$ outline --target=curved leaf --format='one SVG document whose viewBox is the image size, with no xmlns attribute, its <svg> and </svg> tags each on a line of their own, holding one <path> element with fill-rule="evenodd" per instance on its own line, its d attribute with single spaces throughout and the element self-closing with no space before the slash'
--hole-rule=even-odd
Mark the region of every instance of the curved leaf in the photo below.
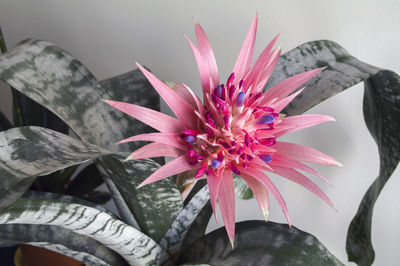
<svg viewBox="0 0 400 266">
<path fill-rule="evenodd" d="M 87 236 L 75 233 L 67 229 L 61 227 L 49 225 L 23 224 L 2 224 L 0 227 L 0 238 L 2 242 L 0 246 L 9 246 L 9 244 L 3 242 L 8 241 L 14 245 L 32 242 L 48 242 L 54 245 L 61 245 L 76 252 L 83 252 L 91 255 L 111 265 L 126 265 L 126 263 L 122 257 L 104 245 L 93 239 Z M 62 253 L 65 255 L 70 256 L 68 254 Z"/>
<path fill-rule="evenodd" d="M 60 201 L 68 203 L 74 203 L 84 205 L 90 207 L 95 208 L 100 211 L 104 212 L 108 214 L 114 218 L 116 218 L 115 214 L 101 206 L 89 201 L 79 198 L 67 195 L 52 193 L 46 192 L 32 191 L 27 191 L 22 197 L 26 198 L 46 199 Z"/>
<path fill-rule="evenodd" d="M 159 107 L 159 97 L 143 75 L 138 70 L 121 76 L 121 79 L 103 81 L 104 88 L 95 78 L 80 62 L 63 50 L 48 42 L 31 39 L 21 43 L 7 53 L 0 57 L 0 78 L 13 87 L 47 108 L 59 117 L 84 141 L 113 150 L 132 151 L 138 144 L 133 142 L 116 146 L 113 143 L 148 129 L 139 126 L 137 121 L 105 104 L 101 99 L 125 100 L 137 103 L 147 107 Z M 132 198 L 147 198 L 149 194 L 147 189 L 136 190 L 136 185 L 126 180 L 127 176 L 132 180 L 137 169 L 110 156 L 102 159 L 100 163 L 107 172 L 108 183 L 113 182 L 123 198 L 116 199 L 116 204 L 124 204 L 119 210 L 129 208 L 139 223 L 155 223 L 149 228 L 143 228 L 144 231 L 156 239 L 164 234 L 166 227 L 157 227 L 164 220 L 163 226 L 171 224 L 175 215 L 182 209 L 182 202 L 176 185 L 169 181 L 168 185 L 162 183 L 156 183 L 152 188 L 165 189 L 161 197 L 156 194 L 152 194 L 154 204 L 161 206 L 167 197 L 170 204 L 166 209 L 155 209 L 150 205 L 143 206 L 140 211 L 135 211 L 137 204 Z M 123 86 L 129 84 L 123 91 L 119 90 L 118 86 Z M 132 90 L 130 94 L 125 89 Z M 113 195 L 119 194 L 114 191 Z"/>
<path fill-rule="evenodd" d="M 36 127 L 23 127 L 19 128 L 15 128 L 0 132 L 0 181 L 2 185 L 0 188 L 0 209 L 5 207 L 12 203 L 15 199 L 24 193 L 30 186 L 33 181 L 35 176 L 51 173 L 57 170 L 105 155 L 110 154 L 110 152 L 94 146 L 74 139 L 66 135 L 48 129 Z"/>
<path fill-rule="evenodd" d="M 173 178 L 167 178 L 138 189 L 137 186 L 161 166 L 154 161 L 149 159 L 137 160 L 133 160 L 122 163 L 123 157 L 113 155 L 103 157 L 100 161 L 106 172 L 114 181 L 121 194 L 133 213 L 134 217 L 138 217 L 137 222 L 142 231 L 144 232 L 156 241 L 160 240 L 170 226 L 181 209 L 183 204 L 179 191 L 176 188 Z M 116 175 L 119 178 L 112 178 Z"/>
<path fill-rule="evenodd" d="M 0 212 L 0 224 L 17 224 L 26 223 L 40 225 L 49 225 L 58 226 L 72 231 L 76 233 L 88 236 L 98 241 L 113 250 L 117 252 L 132 265 L 141 265 L 161 263 L 168 259 L 168 254 L 153 240 L 144 234 L 132 227 L 116 219 L 105 213 L 93 208 L 78 204 L 71 203 L 67 203 L 59 201 L 39 199 L 29 199 L 21 198 L 8 208 Z"/>
<path fill-rule="evenodd" d="M 289 228 L 288 225 L 262 221 L 244 221 L 236 224 L 235 249 L 233 250 L 223 227 L 212 232 L 197 241 L 190 247 L 182 252 L 182 256 L 179 259 L 178 263 L 204 263 L 212 265 L 241 265 L 245 266 L 268 265 L 329 265 L 345 265 L 336 258 L 312 235 L 293 227 Z"/>
<path fill-rule="evenodd" d="M 327 68 L 305 84 L 301 86 L 306 88 L 303 92 L 292 101 L 282 112 L 288 115 L 292 115 L 301 114 L 317 104 L 367 79 L 378 72 L 380 69 L 360 61 L 356 58 L 350 55 L 345 49 L 335 42 L 327 40 L 322 40 L 318 41 L 313 41 L 305 43 L 289 51 L 281 56 L 266 86 L 266 90 L 281 81 L 296 74 L 309 70 L 321 67 L 327 67 Z"/>
<path fill-rule="evenodd" d="M 190 201 L 183 209 L 178 215 L 162 239 L 161 238 L 160 244 L 168 253 L 174 257 L 177 257 L 186 234 L 200 212 L 203 208 L 209 201 L 209 196 L 208 187 L 206 184 Z"/>
<path fill-rule="evenodd" d="M 380 156 L 380 168 L 379 175 L 364 196 L 357 212 L 350 225 L 347 237 L 346 248 L 350 261 L 354 261 L 359 265 L 371 265 L 375 256 L 371 241 L 371 235 L 372 217 L 374 205 L 381 191 L 400 161 L 400 77 L 396 73 L 389 71 L 382 71 L 377 74 L 365 82 L 365 89 L 363 110 L 366 124 L 371 134 L 377 143 Z"/>
</svg>

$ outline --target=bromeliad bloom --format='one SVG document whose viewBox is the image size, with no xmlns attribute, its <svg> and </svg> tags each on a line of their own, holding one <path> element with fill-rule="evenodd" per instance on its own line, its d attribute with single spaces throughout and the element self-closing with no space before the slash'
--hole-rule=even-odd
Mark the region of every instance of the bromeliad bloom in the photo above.
<svg viewBox="0 0 400 266">
<path fill-rule="evenodd" d="M 302 90 L 292 93 L 304 83 L 319 73 L 321 68 L 312 70 L 296 75 L 281 82 L 263 93 L 264 88 L 280 57 L 280 49 L 273 49 L 279 33 L 267 46 L 252 66 L 252 62 L 257 26 L 257 15 L 252 23 L 231 74 L 225 83 L 220 83 L 216 61 L 212 49 L 204 31 L 198 23 L 195 24 L 197 47 L 187 38 L 196 60 L 200 76 L 203 94 L 203 104 L 199 99 L 188 87 L 182 84 L 174 84 L 172 88 L 161 81 L 143 67 L 137 64 L 140 69 L 177 117 L 177 119 L 156 111 L 132 104 L 107 100 L 108 104 L 161 132 L 133 136 L 118 143 L 134 141 L 151 141 L 153 142 L 133 152 L 127 159 L 139 159 L 166 156 L 176 158 L 157 170 L 142 183 L 140 187 L 173 175 L 188 171 L 198 178 L 207 178 L 212 207 L 215 214 L 218 203 L 228 235 L 233 245 L 235 222 L 235 212 L 233 174 L 240 175 L 251 188 L 266 219 L 269 211 L 269 192 L 277 199 L 290 225 L 287 207 L 280 193 L 263 170 L 277 174 L 298 183 L 313 192 L 330 205 L 333 205 L 322 190 L 298 170 L 308 172 L 326 181 L 320 174 L 301 162 L 306 162 L 333 165 L 339 165 L 334 159 L 311 148 L 292 143 L 276 141 L 285 134 L 328 121 L 335 121 L 331 117 L 324 115 L 304 115 L 285 117 L 279 115 L 282 109 L 290 103 Z"/>
</svg>

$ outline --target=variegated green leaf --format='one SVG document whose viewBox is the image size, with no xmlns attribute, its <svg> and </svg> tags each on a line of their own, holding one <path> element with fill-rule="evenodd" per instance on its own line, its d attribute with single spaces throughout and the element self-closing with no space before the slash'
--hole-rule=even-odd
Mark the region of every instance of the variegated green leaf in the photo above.
<svg viewBox="0 0 400 266">
<path fill-rule="evenodd" d="M 0 58 L 0 78 L 13 87 L 47 108 L 62 119 L 84 141 L 111 149 L 118 149 L 122 151 L 131 151 L 138 145 L 133 142 L 117 146 L 113 143 L 138 133 L 140 129 L 147 130 L 139 127 L 137 121 L 114 109 L 104 103 L 101 99 L 125 100 L 149 107 L 157 103 L 158 108 L 159 99 L 143 75 L 136 71 L 134 77 L 124 76 L 118 81 L 104 81 L 104 88 L 95 78 L 80 62 L 63 50 L 48 42 L 37 40 L 28 40 L 21 43 Z M 135 211 L 136 205 L 131 198 L 146 198 L 150 195 L 145 188 L 128 190 L 126 185 L 131 181 L 126 181 L 127 172 L 133 180 L 136 170 L 128 164 L 124 164 L 108 156 L 100 161 L 108 175 L 108 184 L 114 183 L 119 191 L 125 191 L 121 195 L 125 204 L 121 202 L 121 197 L 116 201 L 125 205 L 118 209 L 128 209 L 134 213 L 136 220 L 149 224 L 150 228 L 143 228 L 143 230 L 154 238 L 161 237 L 182 207 L 182 202 L 177 189 L 173 182 L 159 183 L 152 186 L 164 191 L 160 197 L 156 193 L 152 193 L 152 204 L 148 204 L 139 211 Z M 157 206 L 163 206 L 167 197 L 170 205 L 164 209 L 153 208 L 153 204 Z M 130 83 L 128 87 L 129 93 L 116 87 L 125 85 Z M 143 93 L 136 93 L 139 89 Z M 135 188 L 133 184 L 128 187 Z M 151 97 L 147 97 L 151 91 Z M 156 227 L 161 223 L 162 227 Z M 119 194 L 114 191 L 113 195 Z M 132 97 L 139 97 L 133 100 Z"/>
<path fill-rule="evenodd" d="M 281 57 L 267 86 L 269 87 L 288 77 L 307 70 L 319 67 L 327 66 L 327 68 L 316 77 L 305 84 L 306 89 L 287 106 L 283 112 L 290 115 L 299 114 L 330 97 L 360 82 L 365 81 L 365 93 L 363 105 L 365 121 L 370 132 L 378 144 L 380 156 L 380 172 L 379 176 L 366 193 L 361 203 L 358 211 L 349 228 L 346 247 L 350 260 L 360 265 L 371 265 L 374 260 L 374 252 L 371 241 L 372 216 L 374 205 L 382 189 L 400 161 L 398 150 L 399 141 L 397 135 L 400 130 L 399 119 L 399 77 L 396 73 L 378 68 L 359 61 L 339 45 L 331 41 L 313 41 L 301 45 L 285 54 Z"/>
<path fill-rule="evenodd" d="M 350 55 L 345 49 L 335 42 L 327 40 L 313 41 L 305 43 L 289 51 L 280 57 L 279 61 L 270 78 L 266 87 L 267 89 L 287 78 L 296 74 L 312 69 L 320 67 L 328 67 L 314 78 L 303 85 L 306 89 L 289 104 L 282 112 L 291 115 L 301 114 L 315 105 L 367 79 L 378 72 L 380 69 L 365 63 Z"/>
<path fill-rule="evenodd" d="M 197 216 L 209 200 L 209 194 L 208 187 L 206 184 L 190 201 L 183 209 L 176 218 L 162 239 L 161 238 L 160 244 L 171 256 L 177 257 L 185 237 L 188 231 L 192 225 L 195 220 Z"/>
<path fill-rule="evenodd" d="M 79 198 L 67 195 L 53 193 L 36 191 L 28 190 L 22 197 L 26 198 L 47 199 L 60 201 L 68 203 L 74 203 L 79 204 L 98 209 L 100 211 L 104 212 L 108 214 L 114 218 L 116 218 L 115 214 L 105 208 L 90 201 L 89 201 Z"/>
<path fill-rule="evenodd" d="M 35 176 L 51 173 L 57 170 L 105 155 L 110 154 L 110 152 L 92 145 L 81 142 L 63 134 L 48 129 L 36 127 L 22 127 L 20 128 L 15 128 L 0 132 L 0 182 L 2 185 L 0 188 L 0 209 L 9 205 L 27 190 L 33 181 Z"/>
<path fill-rule="evenodd" d="M 51 243 L 54 245 L 61 245 L 70 250 L 76 252 L 89 254 L 110 265 L 127 265 L 126 261 L 117 253 L 89 236 L 78 234 L 62 227 L 50 225 L 24 224 L 0 224 L 0 237 L 1 241 L 0 246 L 9 246 L 10 244 L 14 245 L 33 242 L 46 242 Z M 68 254 L 62 253 L 65 255 L 70 256 Z M 79 260 L 83 262 L 80 258 Z"/>
<path fill-rule="evenodd" d="M 235 247 L 233 250 L 229 241 L 224 227 L 218 229 L 206 235 L 197 241 L 190 247 L 182 252 L 178 262 L 183 263 L 199 264 L 204 263 L 212 265 L 239 265 L 246 266 L 279 265 L 306 265 L 311 266 L 330 265 L 335 266 L 344 264 L 331 254 L 324 245 L 319 242 L 315 237 L 294 227 L 289 228 L 288 224 L 279 224 L 271 222 L 259 221 L 244 221 L 236 224 Z"/>
<path fill-rule="evenodd" d="M 235 195 L 241 199 L 243 199 L 245 200 L 253 198 L 253 193 L 250 188 L 247 184 L 240 176 L 233 174 L 234 185 L 235 191 Z"/>
<path fill-rule="evenodd" d="M 40 225 L 49 225 L 58 226 L 92 238 L 113 250 L 117 252 L 127 261 L 132 265 L 145 265 L 160 264 L 168 260 L 168 254 L 153 240 L 141 232 L 119 220 L 113 218 L 108 214 L 87 206 L 77 204 L 51 200 L 39 199 L 32 199 L 21 198 L 6 209 L 0 212 L 0 224 L 19 224 L 24 223 Z"/>
<path fill-rule="evenodd" d="M 141 230 L 150 236 L 156 241 L 160 240 L 172 223 L 182 207 L 182 200 L 174 182 L 173 178 L 164 179 L 137 189 L 137 186 L 161 166 L 152 160 L 135 160 L 124 162 L 121 161 L 125 158 L 114 155 L 101 158 L 101 162 L 105 171 L 111 176 L 116 175 L 120 178 L 115 178 L 115 183 L 128 205 L 133 206 L 132 210 L 135 217 L 141 217 L 137 221 Z"/>
</svg>

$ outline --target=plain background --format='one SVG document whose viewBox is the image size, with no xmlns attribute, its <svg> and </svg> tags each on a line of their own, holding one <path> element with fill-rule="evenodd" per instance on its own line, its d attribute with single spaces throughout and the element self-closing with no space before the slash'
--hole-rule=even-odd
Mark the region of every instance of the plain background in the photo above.
<svg viewBox="0 0 400 266">
<path fill-rule="evenodd" d="M 85 64 L 100 80 L 134 69 L 134 60 L 146 65 L 161 79 L 186 83 L 199 94 L 199 80 L 194 59 L 184 37 L 186 33 L 193 41 L 193 18 L 197 19 L 205 29 L 214 48 L 222 81 L 229 75 L 248 28 L 257 11 L 260 15 L 255 55 L 259 53 L 273 36 L 283 30 L 279 43 L 285 52 L 307 41 L 322 39 L 329 39 L 338 42 L 353 55 L 367 63 L 400 72 L 400 37 L 399 33 L 400 19 L 400 0 L 361 1 L 307 1 L 220 1 L 109 1 L 99 0 L 93 1 L 17 0 L 0 0 L 0 22 L 9 47 L 28 37 L 36 37 L 50 41 L 67 50 Z M 293 225 L 315 235 L 343 262 L 347 262 L 345 243 L 347 228 L 358 207 L 360 200 L 377 175 L 379 166 L 377 148 L 364 123 L 362 113 L 363 86 L 359 84 L 313 108 L 308 112 L 328 114 L 336 118 L 337 122 L 320 125 L 291 135 L 284 139 L 316 148 L 332 156 L 342 163 L 345 167 L 315 167 L 333 183 L 334 188 L 316 181 L 335 203 L 338 213 L 306 190 L 279 177 L 273 179 L 286 199 Z M 398 168 L 385 187 L 375 207 L 372 234 L 376 255 L 375 265 L 400 265 L 398 246 L 400 215 L 400 196 L 397 192 L 400 185 L 400 173 Z M 237 200 L 236 220 L 263 219 L 255 200 L 242 201 Z M 10 115 L 10 94 L 6 88 L 0 88 L 0 109 Z M 270 221 L 285 222 L 279 206 L 272 200 Z M 212 219 L 209 227 L 210 231 L 222 225 Z"/>
</svg>

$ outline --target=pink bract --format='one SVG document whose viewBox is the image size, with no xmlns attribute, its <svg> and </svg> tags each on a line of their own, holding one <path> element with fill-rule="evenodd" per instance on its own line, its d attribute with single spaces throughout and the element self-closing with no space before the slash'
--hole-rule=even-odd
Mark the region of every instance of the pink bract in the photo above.
<svg viewBox="0 0 400 266">
<path fill-rule="evenodd" d="M 173 84 L 172 88 L 161 81 L 143 67 L 136 64 L 178 118 L 174 118 L 156 111 L 132 104 L 107 100 L 108 104 L 154 128 L 160 132 L 134 136 L 119 142 L 140 141 L 151 141 L 153 142 L 133 152 L 127 159 L 139 159 L 166 156 L 176 158 L 157 170 L 138 187 L 146 185 L 182 172 L 191 171 L 196 178 L 207 178 L 212 207 L 215 214 L 218 203 L 229 239 L 233 245 L 235 226 L 235 207 L 233 174 L 240 175 L 251 188 L 266 219 L 269 212 L 269 192 L 277 199 L 290 225 L 286 203 L 278 190 L 263 170 L 275 173 L 296 182 L 311 191 L 332 206 L 332 203 L 321 189 L 298 170 L 310 173 L 326 181 L 319 173 L 302 162 L 307 162 L 331 165 L 340 165 L 334 159 L 314 149 L 296 144 L 277 141 L 282 135 L 335 119 L 325 115 L 304 115 L 285 117 L 278 114 L 303 90 L 293 92 L 324 69 L 320 68 L 298 74 L 279 83 L 263 93 L 264 88 L 278 61 L 281 50 L 273 47 L 279 35 L 274 38 L 261 53 L 253 66 L 252 62 L 258 19 L 256 15 L 251 25 L 233 69 L 233 72 L 224 84 L 220 83 L 217 65 L 209 40 L 199 24 L 195 24 L 197 47 L 187 38 L 196 60 L 200 76 L 203 94 L 203 104 L 190 88 L 182 84 Z"/>
</svg>

